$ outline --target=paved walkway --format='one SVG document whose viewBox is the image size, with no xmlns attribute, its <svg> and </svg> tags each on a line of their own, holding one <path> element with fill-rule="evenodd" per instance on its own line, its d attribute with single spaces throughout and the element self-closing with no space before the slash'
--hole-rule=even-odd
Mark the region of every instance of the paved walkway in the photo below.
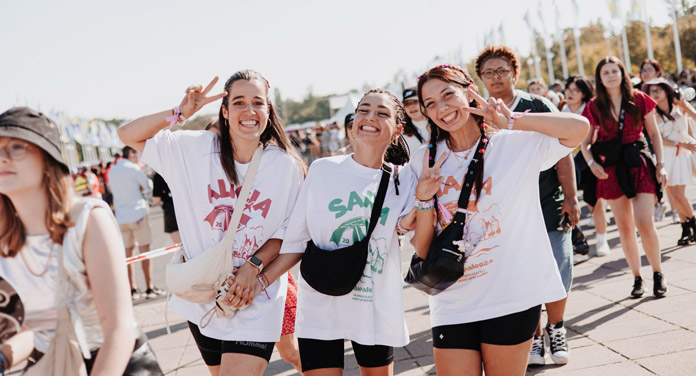
<svg viewBox="0 0 696 376">
<path fill-rule="evenodd" d="M 618 234 L 614 225 L 609 227 L 609 238 L 613 249 L 610 256 L 591 259 L 575 266 L 575 280 L 566 311 L 566 324 L 571 352 L 570 364 L 562 366 L 554 365 L 547 354 L 547 366 L 528 369 L 527 375 L 561 374 L 566 375 L 696 375 L 696 246 L 674 247 L 681 231 L 680 226 L 668 218 L 657 224 L 662 246 L 663 268 L 670 289 L 666 298 L 656 300 L 650 293 L 641 299 L 628 299 L 633 281 L 619 245 Z M 135 310 L 137 319 L 148 335 L 166 375 L 206 375 L 207 371 L 183 319 L 173 312 L 169 312 L 173 335 L 167 335 L 164 326 L 164 300 L 136 304 Z M 407 286 L 404 290 L 406 318 L 411 335 L 411 343 L 404 348 L 395 349 L 395 375 L 418 375 L 435 374 L 427 299 L 425 294 Z M 280 358 L 276 350 L 266 371 L 265 375 L 295 375 L 294 369 Z M 359 370 L 348 341 L 346 345 L 346 375 L 359 375 Z M 652 272 L 644 256 L 642 272 L 648 291 L 652 290 Z M 156 275 L 161 282 L 166 259 L 155 262 Z M 154 213 L 152 226 L 156 231 L 161 225 L 161 219 Z M 402 259 L 405 268 L 411 256 L 403 254 Z M 157 241 L 167 244 L 168 239 L 160 235 Z M 689 197 L 696 197 L 696 188 L 692 188 Z M 593 244 L 593 231 L 587 231 L 590 235 L 590 244 Z"/>
</svg>

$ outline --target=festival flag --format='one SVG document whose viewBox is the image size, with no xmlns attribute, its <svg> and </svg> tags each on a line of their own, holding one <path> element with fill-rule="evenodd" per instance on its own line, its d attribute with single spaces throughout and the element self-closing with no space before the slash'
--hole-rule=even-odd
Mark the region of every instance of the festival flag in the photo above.
<svg viewBox="0 0 696 376">
<path fill-rule="evenodd" d="M 537 12 L 539 20 L 541 24 L 542 36 L 545 51 L 547 67 L 548 77 L 548 82 L 551 83 L 555 80 L 555 76 L 553 67 L 552 56 L 550 49 L 551 40 L 548 33 L 543 15 L 543 5 L 541 0 L 537 4 Z"/>
<path fill-rule="evenodd" d="M 565 52 L 565 45 L 564 36 L 559 24 L 560 16 L 560 12 L 558 8 L 557 0 L 553 0 L 555 19 L 555 29 L 556 37 L 558 41 L 559 45 L 559 49 L 561 57 L 563 78 L 567 79 L 569 75 L 568 73 L 566 53 Z"/>
<path fill-rule="evenodd" d="M 674 42 L 677 67 L 678 72 L 681 72 L 683 69 L 682 60 L 682 56 L 680 44 L 680 40 L 678 30 L 678 7 L 677 0 L 672 0 L 671 3 L 672 7 L 673 27 Z"/>
<path fill-rule="evenodd" d="M 651 40 L 650 25 L 650 18 L 647 14 L 647 8 L 645 2 L 647 0 L 642 0 L 641 5 L 641 19 L 644 23 L 645 30 L 646 36 L 648 59 L 654 59 L 653 49 Z M 635 7 L 635 4 L 631 5 Z"/>
<path fill-rule="evenodd" d="M 572 12 L 574 16 L 574 20 L 573 31 L 574 36 L 576 53 L 578 64 L 578 74 L 584 77 L 584 67 L 581 48 L 580 39 L 580 32 L 578 28 L 579 7 L 576 0 L 571 0 Z"/>
</svg>

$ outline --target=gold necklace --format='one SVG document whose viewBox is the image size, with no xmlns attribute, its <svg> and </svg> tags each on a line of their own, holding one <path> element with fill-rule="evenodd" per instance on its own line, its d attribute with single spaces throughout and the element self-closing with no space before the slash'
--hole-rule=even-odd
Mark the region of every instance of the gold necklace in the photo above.
<svg viewBox="0 0 696 376">
<path fill-rule="evenodd" d="M 458 163 L 458 168 L 461 169 L 468 158 L 470 154 L 475 148 L 477 144 L 475 142 L 474 146 L 467 150 L 465 150 L 466 154 L 460 159 L 460 158 L 453 149 L 451 145 L 449 140 L 447 140 L 447 145 L 450 150 L 451 154 L 454 155 L 454 156 Z"/>
</svg>

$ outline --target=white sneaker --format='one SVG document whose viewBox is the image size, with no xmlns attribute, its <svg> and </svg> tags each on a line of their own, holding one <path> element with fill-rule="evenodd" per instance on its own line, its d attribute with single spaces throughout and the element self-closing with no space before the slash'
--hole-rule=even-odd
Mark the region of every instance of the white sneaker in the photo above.
<svg viewBox="0 0 696 376">
<path fill-rule="evenodd" d="M 595 223 L 594 218 L 591 214 L 590 217 L 590 218 L 588 222 L 588 225 L 592 227 L 595 227 Z"/>
<path fill-rule="evenodd" d="M 604 257 L 610 255 L 611 249 L 608 244 L 608 241 L 604 238 L 603 241 L 597 243 L 596 246 L 596 255 L 599 257 Z"/>
<path fill-rule="evenodd" d="M 550 355 L 555 364 L 567 364 L 569 360 L 569 350 L 566 337 L 566 330 L 563 325 L 563 320 L 552 327 L 549 322 L 546 327 L 546 331 L 549 337 L 550 345 Z"/>
<path fill-rule="evenodd" d="M 539 337 L 534 337 L 531 350 L 528 362 L 528 365 L 541 366 L 545 365 L 545 357 L 544 338 L 543 334 Z"/>
<path fill-rule="evenodd" d="M 654 219 L 656 223 L 661 221 L 665 217 L 664 216 L 666 209 L 665 205 L 659 202 L 658 201 L 655 205 L 654 214 Z"/>
</svg>

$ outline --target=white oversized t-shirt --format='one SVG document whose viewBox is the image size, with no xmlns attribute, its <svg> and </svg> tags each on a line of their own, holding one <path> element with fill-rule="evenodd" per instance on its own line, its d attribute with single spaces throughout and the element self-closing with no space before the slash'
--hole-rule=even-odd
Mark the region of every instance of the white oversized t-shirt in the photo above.
<svg viewBox="0 0 696 376">
<path fill-rule="evenodd" d="M 522 311 L 537 305 L 562 299 L 566 294 L 553 256 L 540 205 L 538 185 L 539 173 L 551 167 L 571 151 L 556 139 L 536 132 L 503 130 L 493 134 L 484 155 L 484 173 L 482 191 L 478 204 L 473 188 L 467 212 L 464 238 L 466 245 L 465 275 L 453 285 L 438 295 L 429 297 L 432 327 L 480 321 Z M 443 184 L 437 194 L 440 208 L 445 215 L 439 215 L 437 233 L 450 221 L 456 211 L 462 183 L 475 150 L 471 150 L 465 161 L 466 152 L 449 155 L 442 166 Z M 423 156 L 428 146 L 424 146 L 415 152 L 408 166 L 418 177 L 421 173 Z M 445 141 L 437 143 L 437 160 L 448 149 Z"/>
<path fill-rule="evenodd" d="M 147 141 L 141 160 L 162 175 L 170 187 L 176 212 L 176 218 L 187 258 L 194 258 L 221 241 L 226 232 L 249 164 L 235 164 L 240 182 L 240 186 L 233 186 L 228 180 L 220 163 L 216 135 L 207 131 L 176 131 L 163 130 Z M 283 239 L 288 219 L 302 183 L 303 173 L 297 161 L 274 145 L 268 145 L 264 150 L 234 242 L 234 264 L 238 268 L 259 249 L 270 238 Z M 273 342 L 279 340 L 287 286 L 287 275 L 283 276 L 266 289 L 271 299 L 263 293 L 257 296 L 250 306 L 237 312 L 233 318 L 213 318 L 209 325 L 200 329 L 202 334 L 216 339 Z M 200 305 L 172 296 L 171 305 L 174 310 L 192 323 L 199 324 L 201 317 L 213 307 L 213 303 Z"/>
<path fill-rule="evenodd" d="M 405 346 L 409 341 L 403 307 L 400 251 L 396 229 L 397 220 L 412 209 L 416 179 L 412 172 L 402 167 L 399 171 L 399 196 L 395 191 L 394 178 L 390 179 L 379 222 L 372 234 L 369 244 L 369 254 L 362 278 L 349 294 L 342 296 L 329 296 L 316 291 L 300 276 L 299 280 L 296 331 L 298 337 L 324 340 L 349 339 L 364 345 Z M 371 215 L 373 202 L 379 187 L 382 171 L 358 164 L 350 154 L 319 159 L 311 165 L 290 220 L 280 253 L 303 253 L 309 240 L 313 240 L 316 246 L 328 251 L 349 246 L 365 237 Z"/>
</svg>

